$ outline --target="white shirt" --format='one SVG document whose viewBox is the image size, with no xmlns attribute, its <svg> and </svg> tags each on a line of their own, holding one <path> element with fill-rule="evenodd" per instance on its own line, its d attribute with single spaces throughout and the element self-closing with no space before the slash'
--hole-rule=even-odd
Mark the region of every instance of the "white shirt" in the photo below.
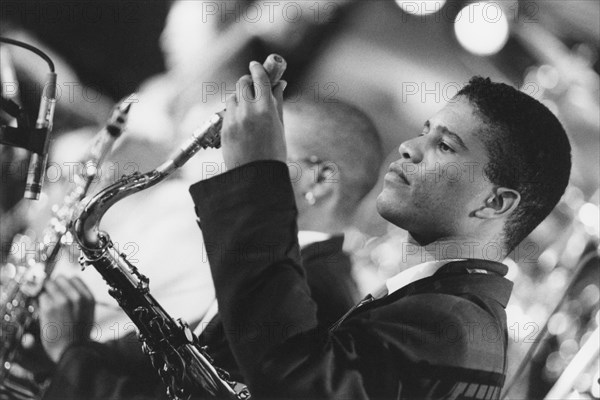
<svg viewBox="0 0 600 400">
<path fill-rule="evenodd" d="M 425 262 L 414 266 L 405 270 L 386 280 L 385 285 L 371 293 L 374 298 L 382 298 L 418 280 L 429 277 L 436 273 L 441 267 L 448 263 L 456 261 L 460 261 L 463 259 L 448 259 L 446 260 L 440 260 Z"/>
<path fill-rule="evenodd" d="M 303 248 L 311 244 L 328 240 L 332 236 L 326 233 L 315 231 L 311 231 L 303 230 L 298 232 L 298 240 L 300 248 Z"/>
</svg>

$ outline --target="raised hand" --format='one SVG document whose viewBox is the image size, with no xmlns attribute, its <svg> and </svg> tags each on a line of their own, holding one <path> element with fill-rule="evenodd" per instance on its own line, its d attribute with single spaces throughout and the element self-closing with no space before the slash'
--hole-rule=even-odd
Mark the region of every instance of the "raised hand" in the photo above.
<svg viewBox="0 0 600 400">
<path fill-rule="evenodd" d="M 229 97 L 227 101 L 227 111 L 224 117 L 223 127 L 221 132 L 224 162 L 228 169 L 259 160 L 273 160 L 286 161 L 286 148 L 284 135 L 282 109 L 283 105 L 283 91 L 287 83 L 280 80 L 273 88 L 264 67 L 259 63 L 253 60 L 250 64 L 250 75 L 242 76 L 237 83 L 237 93 Z"/>
</svg>

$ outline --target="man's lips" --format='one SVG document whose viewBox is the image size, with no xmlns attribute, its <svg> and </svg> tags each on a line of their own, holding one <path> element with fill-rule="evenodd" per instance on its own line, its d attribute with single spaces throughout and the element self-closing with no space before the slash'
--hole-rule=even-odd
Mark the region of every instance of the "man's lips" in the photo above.
<svg viewBox="0 0 600 400">
<path fill-rule="evenodd" d="M 398 176 L 402 182 L 403 182 L 408 185 L 410 185 L 410 183 L 407 178 L 405 174 L 401 165 L 396 163 L 392 163 L 389 168 L 389 172 L 394 174 Z"/>
</svg>

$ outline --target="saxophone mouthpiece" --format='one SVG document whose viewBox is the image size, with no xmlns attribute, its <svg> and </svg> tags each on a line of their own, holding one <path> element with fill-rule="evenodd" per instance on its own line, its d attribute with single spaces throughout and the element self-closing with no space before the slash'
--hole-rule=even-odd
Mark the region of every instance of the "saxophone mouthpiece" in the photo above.
<svg viewBox="0 0 600 400">
<path fill-rule="evenodd" d="M 133 103 L 137 103 L 139 101 L 136 93 L 133 93 L 128 96 L 120 100 L 118 104 L 119 109 L 124 113 L 128 113 L 130 108 Z"/>
<path fill-rule="evenodd" d="M 124 114 L 128 114 L 130 110 L 131 106 L 132 103 L 123 103 L 119 108 L 120 111 Z"/>
<path fill-rule="evenodd" d="M 115 138 L 119 137 L 123 131 L 127 122 L 129 112 L 132 104 L 138 102 L 137 95 L 134 93 L 120 100 L 114 108 L 113 112 L 108 122 L 107 127 L 108 132 Z"/>
<path fill-rule="evenodd" d="M 287 63 L 283 57 L 277 54 L 272 54 L 268 56 L 263 65 L 269 77 L 271 84 L 276 84 L 281 78 L 287 67 Z"/>
</svg>

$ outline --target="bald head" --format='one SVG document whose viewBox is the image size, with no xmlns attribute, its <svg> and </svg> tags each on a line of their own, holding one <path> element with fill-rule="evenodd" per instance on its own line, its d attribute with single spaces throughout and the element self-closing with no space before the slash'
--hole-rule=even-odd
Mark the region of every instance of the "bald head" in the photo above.
<svg viewBox="0 0 600 400">
<path fill-rule="evenodd" d="M 383 156 L 379 136 L 374 125 L 368 116 L 358 108 L 340 101 L 333 103 L 318 103 L 303 101 L 299 102 L 289 102 L 284 105 L 284 120 L 289 161 L 313 159 L 321 161 L 325 167 L 330 167 L 327 178 L 336 182 L 339 194 L 335 210 L 338 218 L 346 219 L 352 216 L 360 202 L 373 187 L 377 180 Z"/>
</svg>

